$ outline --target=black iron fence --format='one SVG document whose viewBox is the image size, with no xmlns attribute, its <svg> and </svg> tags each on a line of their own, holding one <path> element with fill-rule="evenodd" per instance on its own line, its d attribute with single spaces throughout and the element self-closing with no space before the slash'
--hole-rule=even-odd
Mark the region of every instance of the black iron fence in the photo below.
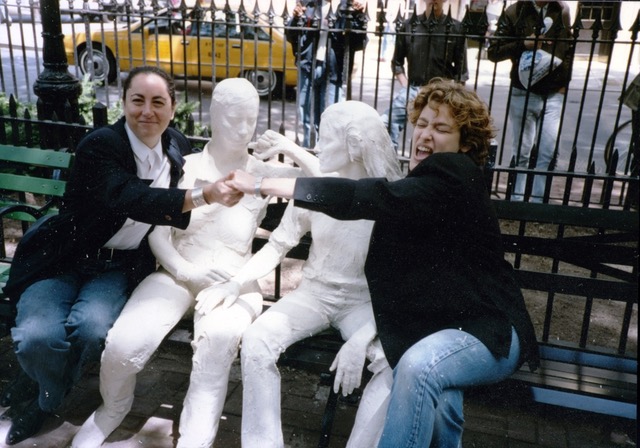
<svg viewBox="0 0 640 448">
<path fill-rule="evenodd" d="M 175 4 L 172 0 L 89 2 L 60 0 L 60 8 L 65 50 L 71 74 L 86 80 L 80 104 L 84 111 L 84 124 L 67 123 L 60 128 L 55 146 L 72 147 L 74 139 L 91 127 L 112 120 L 105 111 L 117 116 L 122 80 L 130 66 L 156 63 L 175 75 L 186 118 L 178 124 L 196 140 L 202 141 L 208 137 L 210 94 L 217 80 L 227 77 L 243 76 L 252 81 L 263 97 L 257 134 L 273 128 L 297 140 L 301 134 L 296 95 L 296 70 L 293 52 L 284 35 L 293 16 L 285 4 L 278 8 L 272 2 L 266 11 L 242 1 L 238 4 Z M 574 52 L 571 81 L 562 108 L 562 122 L 551 171 L 541 173 L 531 168 L 517 168 L 514 162 L 518 149 L 513 147 L 508 111 L 512 93 L 509 77 L 510 61 L 494 63 L 486 59 L 486 46 L 492 31 L 486 14 L 468 10 L 457 12 L 466 41 L 469 78 L 465 85 L 477 91 L 488 103 L 497 127 L 496 150 L 491 162 L 493 177 L 490 184 L 493 194 L 510 198 L 517 173 L 546 176 L 545 200 L 571 204 L 626 207 L 637 204 L 638 171 L 633 152 L 638 151 L 637 124 L 632 124 L 632 109 L 621 100 L 639 71 L 637 35 L 640 28 L 639 5 L 631 10 L 636 20 L 624 29 L 619 16 L 606 15 L 608 8 L 590 8 L 586 13 L 577 1 L 570 32 Z M 37 146 L 38 132 L 45 125 L 48 136 L 57 129 L 50 121 L 42 123 L 35 119 L 33 84 L 42 73 L 42 29 L 35 0 L 10 5 L 10 0 L 0 0 L 3 21 L 0 25 L 0 108 L 0 141 L 20 141 Z M 329 33 L 367 33 L 365 50 L 354 52 L 353 70 L 346 73 L 345 97 L 366 102 L 383 113 L 399 90 L 390 67 L 394 38 L 400 33 L 416 33 L 412 26 L 400 32 L 400 23 L 416 11 L 366 9 L 367 31 L 332 29 L 337 14 L 352 14 L 350 1 L 315 17 L 303 26 L 318 29 L 326 19 Z M 410 131 L 405 128 L 397 151 L 405 159 L 410 152 Z M 459 37 L 446 27 L 445 38 Z M 97 117 L 94 122 L 92 109 L 95 102 Z M 455 19 L 450 9 L 447 24 Z M 8 97 L 15 99 L 10 111 Z M 61 122 L 70 121 L 64 117 L 56 117 Z M 526 193 L 531 191 L 532 175 Z"/>
</svg>

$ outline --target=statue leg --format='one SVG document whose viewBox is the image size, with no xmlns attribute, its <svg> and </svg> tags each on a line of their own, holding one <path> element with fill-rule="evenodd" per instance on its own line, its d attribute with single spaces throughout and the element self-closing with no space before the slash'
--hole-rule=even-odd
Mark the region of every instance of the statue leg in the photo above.
<svg viewBox="0 0 640 448">
<path fill-rule="evenodd" d="M 369 362 L 367 369 L 373 374 L 363 391 L 353 427 L 346 448 L 368 448 L 377 446 L 385 420 L 393 378 L 393 372 L 387 361 L 379 339 L 376 337 L 367 348 L 367 358 Z M 366 301 L 351 307 L 346 307 L 341 311 L 335 325 L 339 328 L 344 339 L 348 340 L 355 331 L 362 327 L 364 323 L 373 321 L 374 317 L 370 302 Z"/>
<path fill-rule="evenodd" d="M 103 403 L 87 420 L 73 439 L 73 448 L 100 446 L 103 442 L 121 423 L 132 407 L 137 373 L 142 370 L 163 339 L 182 317 L 193 303 L 193 296 L 165 272 L 159 271 L 148 276 L 135 290 L 108 334 L 101 360 L 100 377 L 100 387 Z"/>
<path fill-rule="evenodd" d="M 192 347 L 194 352 L 190 384 L 185 398 L 180 420 L 178 448 L 210 448 L 215 438 L 226 398 L 230 368 L 237 355 L 240 342 L 244 331 L 262 311 L 262 295 L 256 292 L 241 295 L 229 309 L 219 306 L 205 316 L 196 312 Z"/>
<path fill-rule="evenodd" d="M 276 363 L 281 353 L 293 343 L 327 328 L 329 323 L 324 309 L 320 308 L 313 294 L 306 288 L 301 287 L 281 299 L 251 325 L 244 334 L 241 353 L 243 385 L 242 436 L 242 446 L 257 448 L 280 448 L 284 447 L 281 418 L 281 391 L 280 376 Z"/>
<path fill-rule="evenodd" d="M 386 359 L 380 342 L 377 337 L 369 346 L 367 350 L 367 357 L 370 362 L 367 368 L 373 375 L 364 389 L 360 402 L 353 427 L 346 448 L 364 448 L 376 446 L 381 436 L 389 401 L 389 397 L 393 380 L 393 372 Z"/>
</svg>

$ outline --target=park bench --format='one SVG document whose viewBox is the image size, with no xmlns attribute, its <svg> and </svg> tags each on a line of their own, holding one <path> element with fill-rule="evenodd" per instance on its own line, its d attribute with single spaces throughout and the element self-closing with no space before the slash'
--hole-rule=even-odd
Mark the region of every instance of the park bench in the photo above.
<svg viewBox="0 0 640 448">
<path fill-rule="evenodd" d="M 73 155 L 62 151 L 34 148 L 4 144 L 0 144 L 0 219 L 13 219 L 22 223 L 22 232 L 26 231 L 28 225 L 46 214 L 57 213 L 60 199 L 64 192 L 66 182 L 63 180 L 73 161 Z M 2 292 L 0 292 L 0 337 L 5 335 L 12 325 L 15 314 L 14 306 Z M 8 277 L 11 259 L 7 257 L 4 223 L 0 228 L 0 235 L 2 239 L 0 246 L 0 288 L 4 286 Z M 28 200 L 27 194 L 36 195 L 43 200 L 38 203 Z"/>
<path fill-rule="evenodd" d="M 533 373 L 525 366 L 504 383 L 504 388 L 515 385 L 537 402 L 561 406 L 630 419 L 637 420 L 637 349 L 628 350 L 634 310 L 637 314 L 638 292 L 638 243 L 639 215 L 637 210 L 620 210 L 494 200 L 494 204 L 503 227 L 504 249 L 516 269 L 516 275 L 530 307 L 539 307 L 543 315 L 539 337 L 542 366 Z M 606 344 L 590 334 L 599 323 L 593 321 L 596 307 L 606 308 L 617 332 L 615 344 Z M 580 332 L 569 337 L 558 337 L 569 320 L 578 324 Z"/>
<path fill-rule="evenodd" d="M 633 420 L 637 419 L 637 353 L 627 349 L 633 314 L 638 302 L 638 211 L 580 207 L 564 205 L 515 202 L 493 199 L 502 228 L 504 249 L 507 257 L 514 265 L 517 278 L 529 305 L 544 311 L 537 313 L 541 366 L 536 372 L 530 372 L 526 365 L 497 387 L 493 386 L 490 392 L 505 395 L 515 391 L 522 394 L 522 399 Z M 342 344 L 338 331 L 327 331 L 294 344 L 281 357 L 278 363 L 320 374 L 321 385 L 331 386 L 333 379 L 328 369 Z M 611 348 L 592 341 L 589 333 L 594 307 L 615 304 L 618 314 L 613 325 L 618 328 L 616 348 Z M 331 388 L 325 408 L 318 447 L 328 446 L 339 398 Z M 573 308 L 568 317 L 579 331 L 563 340 L 554 335 L 565 324 L 554 308 L 567 305 Z M 306 259 L 310 238 L 293 249 L 287 256 L 301 260 Z M 270 230 L 277 225 L 279 209 L 273 204 L 267 215 L 265 227 Z M 256 238 L 254 249 L 258 249 L 267 241 Z"/>
<path fill-rule="evenodd" d="M 492 389 L 493 393 L 510 393 L 514 390 L 526 394 L 524 398 L 543 403 L 590 411 L 635 420 L 637 408 L 637 355 L 627 348 L 634 307 L 637 313 L 638 281 L 638 211 L 515 202 L 493 199 L 503 230 L 505 252 L 516 269 L 516 274 L 529 304 L 544 309 L 538 336 L 541 347 L 542 367 L 532 374 L 525 366 L 498 387 Z M 343 343 L 337 331 L 327 331 L 295 344 L 282 355 L 279 364 L 319 374 L 319 383 L 328 386 L 333 383 L 328 368 Z M 44 185 L 49 184 L 54 171 L 68 169 L 72 161 L 71 155 L 65 154 L 64 161 L 48 162 L 51 151 L 3 145 L 0 151 L 0 163 L 18 164 L 23 160 L 46 168 L 45 174 L 37 178 Z M 593 343 L 589 337 L 593 307 L 600 306 L 601 302 L 617 304 L 620 314 L 614 325 L 619 329 L 617 347 L 613 349 Z M 47 190 L 32 191 L 31 182 L 20 184 L 26 174 L 0 174 L 0 190 L 17 192 L 26 191 L 58 199 L 64 190 L 64 182 L 56 179 Z M 42 210 L 19 199 L 0 208 L 0 215 L 30 221 L 43 214 L 55 212 L 56 200 Z M 570 318 L 579 320 L 580 333 L 564 340 L 555 336 L 559 322 L 554 309 L 559 304 L 573 303 L 580 311 L 573 311 Z M 322 422 L 319 447 L 327 447 L 337 410 L 338 396 L 330 389 Z M 284 203 L 273 203 L 260 227 L 270 232 L 277 226 L 284 209 Z M 3 296 L 0 305 L 0 335 L 6 334 L 15 311 Z M 307 236 L 286 257 L 301 260 L 306 259 L 311 239 Z M 258 251 L 267 241 L 267 236 L 257 236 L 252 250 Z M 191 328 L 191 319 L 182 322 L 178 329 Z M 266 296 L 265 309 L 278 298 Z M 1 265 L 6 266 L 11 262 L 4 255 Z"/>
</svg>

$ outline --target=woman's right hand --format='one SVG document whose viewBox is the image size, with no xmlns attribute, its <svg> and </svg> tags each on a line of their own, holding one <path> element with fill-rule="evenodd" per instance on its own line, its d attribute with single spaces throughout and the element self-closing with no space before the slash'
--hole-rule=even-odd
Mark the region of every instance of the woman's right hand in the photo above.
<svg viewBox="0 0 640 448">
<path fill-rule="evenodd" d="M 224 205 L 230 207 L 238 203 L 244 195 L 242 191 L 236 188 L 231 187 L 227 183 L 233 173 L 231 173 L 224 178 L 220 179 L 215 182 L 204 187 L 204 193 L 206 201 L 209 204 L 216 202 Z M 250 193 L 253 190 L 249 190 Z"/>
</svg>

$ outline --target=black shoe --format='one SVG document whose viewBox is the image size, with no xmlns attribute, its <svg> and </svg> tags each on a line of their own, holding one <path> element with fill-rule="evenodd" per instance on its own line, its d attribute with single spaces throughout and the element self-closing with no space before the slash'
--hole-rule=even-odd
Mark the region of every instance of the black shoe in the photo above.
<svg viewBox="0 0 640 448">
<path fill-rule="evenodd" d="M 0 396 L 0 406 L 7 407 L 32 399 L 38 396 L 39 389 L 38 384 L 34 381 L 25 373 L 21 370 L 15 378 L 5 387 Z"/>
<path fill-rule="evenodd" d="M 19 415 L 13 419 L 13 422 L 6 436 L 6 445 L 13 445 L 18 443 L 33 436 L 40 431 L 45 420 L 50 414 L 40 409 L 37 398 L 30 402 Z"/>
</svg>

